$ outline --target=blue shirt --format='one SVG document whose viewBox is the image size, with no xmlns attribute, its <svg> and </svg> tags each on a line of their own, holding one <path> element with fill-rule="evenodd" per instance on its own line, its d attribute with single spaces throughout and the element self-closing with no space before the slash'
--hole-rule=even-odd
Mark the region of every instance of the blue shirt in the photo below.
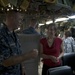
<svg viewBox="0 0 75 75">
<path fill-rule="evenodd" d="M 18 64 L 13 66 L 5 67 L 3 65 L 1 65 L 4 60 L 8 59 L 10 57 L 12 56 L 20 55 L 21 54 L 21 51 L 20 51 L 20 45 L 19 45 L 19 42 L 18 42 L 17 35 L 14 33 L 14 31 L 13 32 L 10 32 L 4 23 L 3 26 L 0 27 L 0 72 L 1 70 L 5 70 L 3 71 L 4 73 L 1 74 L 0 75 L 21 75 L 21 64 Z M 5 71 L 5 72 L 4 71 Z"/>
<path fill-rule="evenodd" d="M 29 27 L 28 29 L 23 30 L 23 33 L 26 34 L 39 34 L 33 27 Z"/>
</svg>

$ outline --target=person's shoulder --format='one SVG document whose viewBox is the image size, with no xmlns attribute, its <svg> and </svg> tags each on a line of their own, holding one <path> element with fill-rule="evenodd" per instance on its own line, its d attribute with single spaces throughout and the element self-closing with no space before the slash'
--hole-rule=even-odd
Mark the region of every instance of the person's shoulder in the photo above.
<svg viewBox="0 0 75 75">
<path fill-rule="evenodd" d="M 44 44 L 46 40 L 46 38 L 41 38 L 40 41 L 40 43 Z"/>
<path fill-rule="evenodd" d="M 27 28 L 23 30 L 23 32 L 29 30 L 29 28 Z"/>
<path fill-rule="evenodd" d="M 56 37 L 56 39 L 62 40 L 62 38 L 60 37 Z"/>
<path fill-rule="evenodd" d="M 57 40 L 62 42 L 63 41 L 62 38 L 58 37 L 56 37 L 56 41 Z"/>
<path fill-rule="evenodd" d="M 40 35 L 34 28 L 30 27 L 22 31 L 22 33 L 27 34 L 35 34 Z"/>
<path fill-rule="evenodd" d="M 74 41 L 74 38 L 72 37 L 71 36 L 69 40 Z"/>
<path fill-rule="evenodd" d="M 31 31 L 29 30 L 31 29 L 27 28 L 23 30 L 22 33 L 27 34 Z"/>
<path fill-rule="evenodd" d="M 42 41 L 47 40 L 45 39 L 47 38 L 43 37 L 39 40 Z"/>
<path fill-rule="evenodd" d="M 73 39 L 75 38 L 71 37 L 69 38 Z"/>
</svg>

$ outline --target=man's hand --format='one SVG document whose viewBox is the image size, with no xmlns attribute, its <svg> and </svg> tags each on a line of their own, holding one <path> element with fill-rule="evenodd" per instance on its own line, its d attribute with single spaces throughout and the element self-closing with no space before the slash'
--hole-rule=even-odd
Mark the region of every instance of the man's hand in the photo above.
<svg viewBox="0 0 75 75">
<path fill-rule="evenodd" d="M 33 59 L 34 58 L 38 56 L 38 50 L 37 49 L 33 49 L 30 53 L 30 55 Z"/>
</svg>

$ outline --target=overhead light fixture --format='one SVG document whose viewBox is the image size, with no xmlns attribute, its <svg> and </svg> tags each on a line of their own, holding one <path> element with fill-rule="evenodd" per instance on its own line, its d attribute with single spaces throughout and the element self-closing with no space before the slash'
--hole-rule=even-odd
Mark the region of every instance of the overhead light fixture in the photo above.
<svg viewBox="0 0 75 75">
<path fill-rule="evenodd" d="M 12 5 L 11 9 L 13 10 L 14 8 Z"/>
<path fill-rule="evenodd" d="M 64 21 L 65 22 L 69 20 L 70 19 L 75 19 L 75 15 L 71 16 L 68 16 L 68 18 L 64 17 L 65 18 L 59 18 L 55 20 L 55 24 L 57 22 Z M 46 22 L 47 25 L 53 23 L 53 21 L 51 20 Z M 39 26 L 43 25 L 44 24 L 39 24 Z"/>
<path fill-rule="evenodd" d="M 53 23 L 53 21 L 49 20 L 51 21 L 47 21 L 46 23 L 47 25 Z"/>
<path fill-rule="evenodd" d="M 11 7 L 11 4 L 9 2 L 8 7 Z"/>
<path fill-rule="evenodd" d="M 5 9 L 1 8 L 2 11 Z"/>
<path fill-rule="evenodd" d="M 75 19 L 75 15 L 71 16 L 68 16 L 69 19 Z"/>
<path fill-rule="evenodd" d="M 69 20 L 69 18 L 59 18 L 54 21 L 57 22 Z"/>
<path fill-rule="evenodd" d="M 39 23 L 39 26 L 45 25 L 43 23 Z"/>
<path fill-rule="evenodd" d="M 66 21 L 70 19 L 68 18 L 59 18 L 55 20 L 55 22 Z M 50 24 L 54 22 L 51 20 L 49 21 L 47 21 L 46 24 Z"/>
<path fill-rule="evenodd" d="M 9 11 L 9 9 L 6 10 Z"/>
</svg>

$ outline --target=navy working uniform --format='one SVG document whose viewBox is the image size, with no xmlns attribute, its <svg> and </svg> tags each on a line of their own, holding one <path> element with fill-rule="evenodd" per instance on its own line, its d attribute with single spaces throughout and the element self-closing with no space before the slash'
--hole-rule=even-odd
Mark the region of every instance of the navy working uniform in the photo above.
<svg viewBox="0 0 75 75">
<path fill-rule="evenodd" d="M 10 32 L 5 24 L 3 24 L 0 28 L 0 75 L 21 75 L 21 64 L 19 64 L 12 66 L 6 67 L 2 65 L 3 60 L 5 60 L 10 57 L 13 56 L 20 55 L 21 53 L 20 46 L 15 32 L 14 34 L 14 31 Z M 1 72 L 2 72 L 2 73 L 1 74 Z"/>
</svg>

